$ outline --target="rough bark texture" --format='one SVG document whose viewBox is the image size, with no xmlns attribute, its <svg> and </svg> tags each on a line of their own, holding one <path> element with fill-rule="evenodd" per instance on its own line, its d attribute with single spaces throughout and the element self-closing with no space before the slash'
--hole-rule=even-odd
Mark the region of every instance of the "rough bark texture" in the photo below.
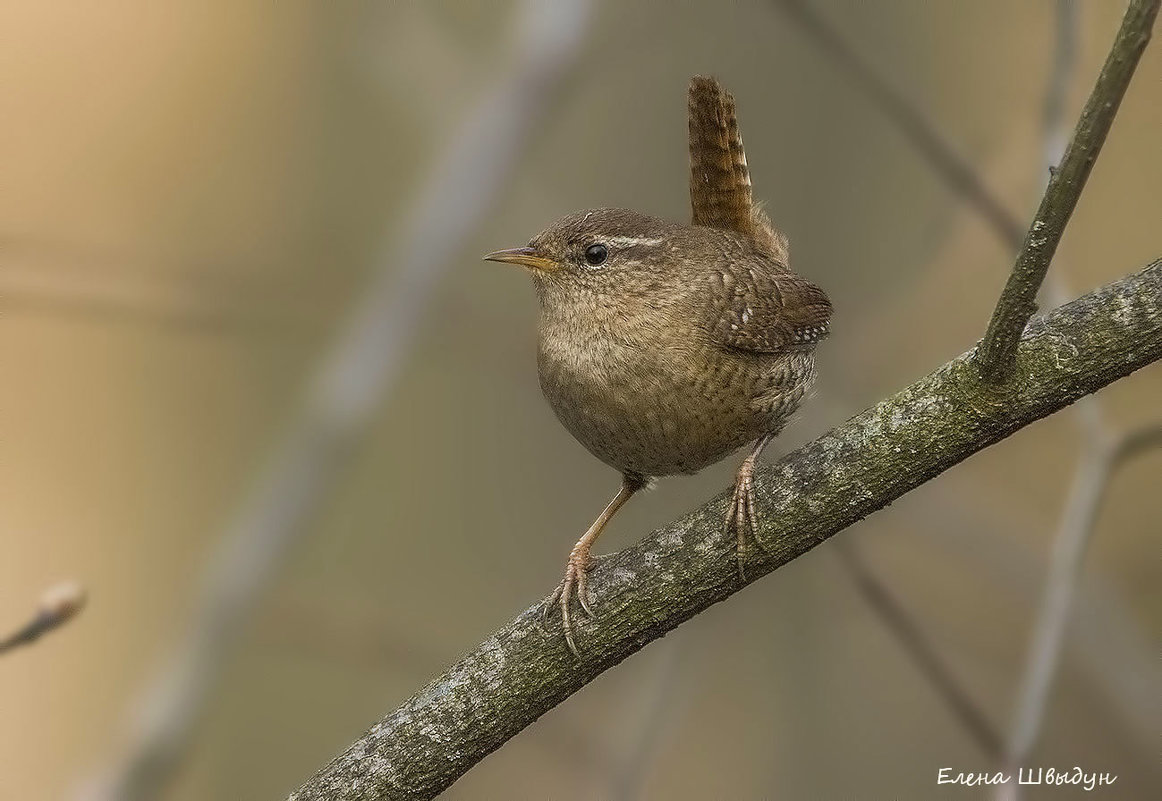
<svg viewBox="0 0 1162 801">
<path fill-rule="evenodd" d="M 758 544 L 747 567 L 747 584 L 795 558 L 950 467 L 1029 424 L 1162 357 L 1162 260 L 1033 321 L 1020 339 L 1013 380 L 997 386 L 982 379 L 972 350 L 757 473 L 755 487 L 760 509 Z M 542 631 L 540 603 L 528 609 L 380 722 L 289 797 L 294 801 L 340 801 L 432 798 L 493 750 L 601 673 L 678 625 L 745 586 L 738 578 L 734 541 L 723 536 L 726 493 L 596 566 L 591 579 L 601 625 L 579 624 L 582 660 L 570 654 L 559 631 Z"/>
<path fill-rule="evenodd" d="M 987 380 L 997 383 L 1013 377 L 1013 363 L 1018 342 L 1027 323 L 1037 310 L 1036 297 L 1065 229 L 1113 122 L 1136 67 L 1151 37 L 1152 28 L 1159 9 L 1159 0 L 1132 0 L 1125 14 L 1117 36 L 1061 162 L 1053 171 L 1039 208 L 1027 234 L 1016 263 L 1000 296 L 980 349 L 980 370 Z"/>
</svg>

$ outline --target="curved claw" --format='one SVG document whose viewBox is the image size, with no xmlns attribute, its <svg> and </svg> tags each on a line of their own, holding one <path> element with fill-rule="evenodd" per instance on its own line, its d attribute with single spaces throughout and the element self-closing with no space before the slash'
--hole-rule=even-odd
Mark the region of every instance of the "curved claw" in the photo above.
<svg viewBox="0 0 1162 801">
<path fill-rule="evenodd" d="M 542 630 L 547 634 L 551 634 L 549 627 L 549 620 L 550 614 L 555 607 L 563 591 L 563 581 L 545 601 L 542 612 L 541 623 Z"/>
<path fill-rule="evenodd" d="M 562 614 L 562 627 L 566 642 L 570 650 L 576 657 L 580 658 L 580 653 L 575 641 L 569 603 L 573 588 L 572 563 L 567 571 L 566 577 L 562 585 L 563 591 L 560 600 L 560 606 Z"/>
<path fill-rule="evenodd" d="M 549 616 L 554 607 L 560 610 L 563 631 L 566 642 L 570 650 L 575 656 L 580 657 L 580 651 L 576 642 L 574 622 L 575 618 L 572 601 L 575 596 L 584 615 L 592 620 L 597 620 L 598 616 L 591 606 L 587 579 L 590 567 L 597 558 L 583 553 L 572 555 L 566 567 L 565 576 L 554 592 L 546 599 L 542 617 L 542 628 L 546 633 L 550 633 L 548 627 Z"/>
<path fill-rule="evenodd" d="M 736 536 L 736 556 L 739 576 L 741 581 L 745 581 L 745 560 L 749 540 L 757 539 L 756 512 L 753 490 L 753 479 L 748 473 L 741 473 L 736 483 L 731 503 L 728 507 L 724 522 L 727 532 L 733 529 Z"/>
<path fill-rule="evenodd" d="M 591 620 L 597 621 L 598 617 L 591 607 L 587 599 L 586 592 L 580 582 L 579 584 L 577 594 L 577 598 L 583 612 Z"/>
<path fill-rule="evenodd" d="M 598 616 L 593 610 L 590 604 L 588 587 L 587 583 L 588 571 L 592 564 L 599 557 L 592 557 L 589 564 L 578 572 L 576 584 L 576 595 L 579 603 L 584 613 L 592 620 L 597 620 Z"/>
</svg>

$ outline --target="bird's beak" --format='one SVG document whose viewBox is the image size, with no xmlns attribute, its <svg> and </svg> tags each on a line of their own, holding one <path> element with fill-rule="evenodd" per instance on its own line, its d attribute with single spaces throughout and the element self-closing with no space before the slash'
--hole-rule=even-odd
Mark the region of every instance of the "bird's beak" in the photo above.
<svg viewBox="0 0 1162 801">
<path fill-rule="evenodd" d="M 484 260 L 517 264 L 544 272 L 556 270 L 559 265 L 554 261 L 541 255 L 533 247 L 522 247 L 493 252 L 483 256 Z"/>
</svg>

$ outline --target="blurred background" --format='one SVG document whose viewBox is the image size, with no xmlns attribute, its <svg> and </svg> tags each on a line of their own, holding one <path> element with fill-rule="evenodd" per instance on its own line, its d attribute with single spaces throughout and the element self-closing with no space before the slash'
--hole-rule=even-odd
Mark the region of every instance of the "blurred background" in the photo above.
<svg viewBox="0 0 1162 801">
<path fill-rule="evenodd" d="M 715 74 L 736 96 L 757 195 L 791 241 L 794 266 L 827 289 L 837 306 L 832 338 L 821 348 L 817 397 L 767 452 L 772 460 L 972 346 L 983 331 L 1014 250 L 932 167 L 848 69 L 781 2 L 559 3 L 31 2 L 0 5 L 0 364 L 0 633 L 18 628 L 54 579 L 72 576 L 91 592 L 85 613 L 36 644 L 0 657 L 0 799 L 101 798 L 136 763 L 148 799 L 281 799 L 386 712 L 556 583 L 570 547 L 617 487 L 618 477 L 569 437 L 540 396 L 535 367 L 536 298 L 521 271 L 479 261 L 483 252 L 522 244 L 559 215 L 590 206 L 627 206 L 678 220 L 688 217 L 685 88 L 691 74 Z M 992 727 L 1008 737 L 1051 549 L 1085 437 L 1073 409 L 1018 432 L 649 647 L 552 711 L 453 785 L 446 798 L 985 798 L 986 790 L 936 787 L 937 769 L 990 770 L 995 767 L 843 567 L 844 540 L 904 607 Z M 1023 226 L 1038 202 L 1054 133 L 1044 111 L 1063 34 L 1077 45 L 1063 73 L 1063 117 L 1071 129 L 1115 34 L 1124 4 L 1091 0 L 1062 8 L 1059 2 L 818 1 L 809 6 L 931 122 Z M 1110 476 L 1032 764 L 1117 773 L 1109 798 L 1159 798 L 1159 560 L 1161 448 Z M 1069 297 L 1119 277 L 1160 255 L 1162 47 L 1147 50 L 1053 267 Z M 736 458 L 692 478 L 668 479 L 620 513 L 598 550 L 617 550 L 728 486 Z M 1105 425 L 1115 433 L 1160 419 L 1162 370 L 1154 365 L 1097 395 Z M 340 446 L 297 451 L 284 444 L 327 401 L 326 376 L 358 382 Z M 296 452 L 309 464 L 280 499 L 301 522 L 239 546 L 257 527 L 254 497 Z M 334 349 L 380 336 L 354 358 L 335 368 Z"/>
</svg>

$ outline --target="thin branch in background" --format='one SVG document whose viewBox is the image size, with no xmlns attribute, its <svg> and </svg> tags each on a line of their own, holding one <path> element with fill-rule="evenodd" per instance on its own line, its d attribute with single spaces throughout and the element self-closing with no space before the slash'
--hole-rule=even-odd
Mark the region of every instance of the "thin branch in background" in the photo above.
<svg viewBox="0 0 1162 801">
<path fill-rule="evenodd" d="M 1068 144 L 1069 130 L 1068 101 L 1072 79 L 1077 64 L 1080 27 L 1080 8 L 1076 0 L 1057 0 L 1055 15 L 1053 57 L 1043 110 L 1043 148 L 1045 163 L 1046 184 L 1050 173 L 1063 159 Z"/>
<path fill-rule="evenodd" d="M 424 309 L 439 280 L 509 178 L 550 99 L 577 59 L 589 20 L 589 0 L 551 3 L 528 0 L 517 11 L 518 30 L 509 50 L 516 58 L 496 79 L 441 155 L 404 224 L 397 242 L 385 254 L 309 384 L 298 417 L 292 422 L 226 531 L 206 569 L 186 635 L 148 687 L 136 709 L 128 749 L 109 770 L 81 790 L 80 798 L 114 801 L 151 801 L 161 797 L 186 749 L 208 695 L 255 602 L 277 570 L 290 545 L 303 534 L 396 377 L 420 325 Z"/>
<path fill-rule="evenodd" d="M 1100 576 L 1090 576 L 1078 585 L 1068 646 L 1079 668 L 1096 688 L 1107 709 L 1123 726 L 1133 745 L 1148 759 L 1155 758 L 1158 721 L 1162 719 L 1162 697 L 1156 691 L 1162 680 L 1162 666 L 1158 661 L 1155 647 L 1115 587 Z M 972 501 L 972 493 L 946 485 L 935 485 L 908 505 L 918 519 L 939 520 L 942 524 L 929 528 L 933 541 L 948 549 L 948 558 L 958 563 L 959 569 L 982 578 L 978 590 L 983 594 L 999 594 L 1004 603 L 1020 607 L 1035 607 L 1045 572 L 1045 559 L 1020 536 L 1020 525 L 1007 515 Z"/>
<path fill-rule="evenodd" d="M 978 211 L 1000 238 L 1015 250 L 1022 244 L 1025 232 L 1024 226 L 989 189 L 971 163 L 961 156 L 922 111 L 854 49 L 837 29 L 814 9 L 808 0 L 775 0 L 776 4 L 819 46 L 880 109 L 945 182 L 953 192 L 967 201 Z"/>
<path fill-rule="evenodd" d="M 1120 466 L 1124 463 L 1130 461 L 1151 450 L 1162 448 L 1162 422 L 1144 425 L 1122 436 L 1111 459 L 1111 469 Z"/>
<path fill-rule="evenodd" d="M 1022 332 L 1037 309 L 1035 300 L 1058 245 L 1112 124 L 1142 54 L 1148 42 L 1159 7 L 1159 0 L 1131 0 L 1112 48 L 1078 122 L 1070 143 L 1059 165 L 1053 170 L 1046 190 L 1008 280 L 998 300 L 984 338 L 978 348 L 978 364 L 983 378 L 994 383 L 1004 382 L 1013 377 L 1016 353 Z"/>
<path fill-rule="evenodd" d="M 1043 144 L 1043 165 L 1045 180 L 1041 185 L 1042 191 L 1047 187 L 1049 177 L 1063 158 L 1070 133 L 1066 108 L 1072 75 L 1076 66 L 1080 25 L 1080 10 L 1076 0 L 1057 0 L 1056 6 L 1053 60 L 1044 103 Z M 1100 449 L 1104 440 L 1112 435 L 1099 398 L 1087 397 L 1075 405 L 1083 452 Z M 1071 293 L 1059 263 L 1056 268 L 1048 275 L 1042 288 L 1051 305 L 1058 306 L 1067 301 Z"/>
<path fill-rule="evenodd" d="M 0 654 L 4 654 L 19 647 L 31 644 L 45 634 L 54 630 L 77 616 L 87 603 L 87 595 L 83 587 L 72 581 L 65 581 L 52 586 L 43 594 L 33 617 L 16 631 L 6 637 L 0 638 Z"/>
<path fill-rule="evenodd" d="M 857 588 L 870 607 L 876 611 L 902 645 L 908 655 L 985 755 L 997 759 L 1002 753 L 1002 740 L 998 732 L 964 688 L 910 613 L 866 563 L 858 548 L 852 543 L 844 541 L 838 544 L 837 552 L 843 565 L 851 575 Z"/>
<path fill-rule="evenodd" d="M 1094 531 L 1096 521 L 1109 486 L 1118 469 L 1134 457 L 1162 444 L 1162 424 L 1153 424 L 1113 440 L 1106 440 L 1104 445 L 1090 451 L 1079 461 L 1057 536 L 1054 541 L 1042 605 L 1035 626 L 1017 708 L 1012 736 L 1005 750 L 1003 770 L 1013 771 L 1022 766 L 1030 755 L 1040 733 L 1053 683 L 1059 665 L 1084 556 Z M 998 788 L 997 798 L 1006 801 L 1019 798 L 1021 790 L 1017 783 L 1009 783 Z"/>
<path fill-rule="evenodd" d="M 1049 177 L 1063 158 L 1070 134 L 1067 107 L 1072 77 L 1075 71 L 1078 55 L 1078 42 L 1080 30 L 1080 8 L 1077 0 L 1057 0 L 1055 7 L 1055 29 L 1053 58 L 1043 111 L 1043 166 L 1045 179 L 1041 186 L 1042 191 L 1047 185 Z M 1070 293 L 1062 271 L 1059 267 L 1048 276 L 1045 286 L 1051 305 L 1057 306 L 1067 302 Z"/>
</svg>

